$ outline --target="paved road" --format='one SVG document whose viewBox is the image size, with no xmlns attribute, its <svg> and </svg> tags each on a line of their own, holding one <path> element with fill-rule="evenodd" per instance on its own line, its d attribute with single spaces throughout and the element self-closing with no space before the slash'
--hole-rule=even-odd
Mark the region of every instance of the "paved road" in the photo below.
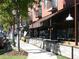
<svg viewBox="0 0 79 59">
<path fill-rule="evenodd" d="M 42 49 L 30 44 L 26 43 L 25 43 L 22 41 L 20 41 L 20 45 L 22 49 L 28 52 L 28 58 L 26 59 L 57 59 L 57 56 L 50 52 L 48 52 Z"/>
</svg>

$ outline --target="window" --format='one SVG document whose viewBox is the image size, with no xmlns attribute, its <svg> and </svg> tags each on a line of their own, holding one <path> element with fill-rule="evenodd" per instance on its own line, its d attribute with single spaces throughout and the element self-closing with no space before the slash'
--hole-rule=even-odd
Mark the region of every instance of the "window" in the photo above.
<svg viewBox="0 0 79 59">
<path fill-rule="evenodd" d="M 35 11 L 36 17 L 37 18 L 41 18 L 42 16 L 42 6 L 41 2 L 42 4 L 41 0 L 40 3 L 38 7 L 38 10 Z"/>
<path fill-rule="evenodd" d="M 42 16 L 42 7 L 40 5 L 39 12 L 39 16 Z"/>
<path fill-rule="evenodd" d="M 35 11 L 35 15 L 37 19 L 38 17 L 38 11 Z"/>
<path fill-rule="evenodd" d="M 51 0 L 52 6 L 53 8 L 57 8 L 57 4 L 58 0 Z"/>
<path fill-rule="evenodd" d="M 44 0 L 44 6 L 46 9 L 47 5 L 47 0 Z"/>
<path fill-rule="evenodd" d="M 44 0 L 44 4 L 45 8 L 51 8 L 52 4 L 51 6 L 51 0 Z"/>
<path fill-rule="evenodd" d="M 40 1 L 39 13 L 39 16 L 42 16 L 42 2 Z"/>
</svg>

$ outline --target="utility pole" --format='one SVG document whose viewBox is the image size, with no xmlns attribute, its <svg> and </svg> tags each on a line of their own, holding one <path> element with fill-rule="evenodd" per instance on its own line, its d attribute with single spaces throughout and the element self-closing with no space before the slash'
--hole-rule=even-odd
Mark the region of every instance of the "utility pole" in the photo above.
<svg viewBox="0 0 79 59">
<path fill-rule="evenodd" d="M 13 35 L 13 46 L 15 47 L 16 46 L 15 43 L 15 37 L 14 36 L 15 32 L 14 34 L 15 30 L 15 21 L 16 17 L 15 19 L 16 14 L 15 10 L 12 10 L 13 18 L 12 30 L 12 35 L 13 33 L 12 37 Z"/>
<path fill-rule="evenodd" d="M 74 0 L 74 3 L 75 7 L 74 8 L 75 12 L 74 10 L 75 20 L 75 45 L 78 45 L 78 28 L 77 17 L 77 13 L 76 15 L 77 9 L 76 2 L 78 1 Z"/>
<path fill-rule="evenodd" d="M 20 41 L 19 30 L 20 30 L 19 23 L 20 23 L 19 20 L 19 15 L 20 17 L 19 12 L 19 7 L 17 3 L 16 5 L 17 9 L 16 7 L 17 15 L 16 14 L 17 18 L 16 16 L 17 20 L 17 29 L 18 41 L 18 51 L 20 51 Z"/>
<path fill-rule="evenodd" d="M 50 40 L 51 38 L 51 34 L 52 30 L 50 27 Z M 50 20 L 50 26 L 51 28 L 51 18 Z"/>
</svg>

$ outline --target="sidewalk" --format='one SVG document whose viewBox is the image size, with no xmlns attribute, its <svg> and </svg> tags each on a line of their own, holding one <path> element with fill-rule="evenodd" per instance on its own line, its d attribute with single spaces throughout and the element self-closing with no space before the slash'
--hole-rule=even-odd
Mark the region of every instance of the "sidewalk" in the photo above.
<svg viewBox="0 0 79 59">
<path fill-rule="evenodd" d="M 20 45 L 22 49 L 28 52 L 28 58 L 26 59 L 57 59 L 57 56 L 54 54 L 50 52 L 48 52 L 42 49 L 30 44 L 26 43 L 25 43 L 22 41 L 20 41 Z"/>
</svg>

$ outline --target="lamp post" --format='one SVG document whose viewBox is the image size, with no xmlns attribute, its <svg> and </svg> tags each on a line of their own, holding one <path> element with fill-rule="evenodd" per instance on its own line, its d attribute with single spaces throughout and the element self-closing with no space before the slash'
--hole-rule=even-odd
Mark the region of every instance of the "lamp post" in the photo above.
<svg viewBox="0 0 79 59">
<path fill-rule="evenodd" d="M 16 10 L 14 9 L 13 11 L 12 9 L 12 13 L 15 17 L 16 15 Z"/>
<path fill-rule="evenodd" d="M 66 21 L 72 21 L 73 19 L 73 18 L 69 12 L 69 14 L 67 18 L 66 16 Z M 68 29 L 69 34 L 70 33 L 70 29 Z M 68 39 L 70 35 L 68 34 L 67 33 L 68 37 Z M 68 44 L 70 44 L 69 41 Z M 69 27 L 70 27 L 70 26 L 69 25 Z"/>
<path fill-rule="evenodd" d="M 76 15 L 77 17 L 76 11 L 77 13 L 76 9 L 77 11 L 76 2 L 78 1 L 74 0 L 74 2 L 75 8 L 74 6 L 75 13 L 74 11 L 75 19 L 75 45 L 78 45 L 78 27 L 77 18 Z"/>
<path fill-rule="evenodd" d="M 13 45 L 15 48 L 15 40 L 14 36 L 15 28 L 15 22 L 16 10 L 12 10 L 12 13 L 14 17 L 13 26 Z"/>
<path fill-rule="evenodd" d="M 74 10 L 75 10 L 74 13 L 74 19 L 75 23 L 74 21 L 75 28 L 74 26 L 75 30 L 75 45 L 78 45 L 78 26 L 77 19 L 76 15 L 77 17 L 76 12 L 77 8 L 76 7 L 76 0 L 74 0 L 74 7 L 75 5 Z M 66 19 L 68 21 L 69 21 L 73 20 L 73 16 L 72 18 L 70 12 L 68 16 Z"/>
<path fill-rule="evenodd" d="M 73 18 L 69 12 L 69 14 L 67 18 L 66 16 L 66 21 L 72 21 L 73 19 Z"/>
<path fill-rule="evenodd" d="M 17 39 L 18 51 L 20 51 L 20 43 L 19 30 L 19 6 L 17 2 L 17 0 L 12 0 L 13 2 L 16 6 L 16 8 L 14 9 L 17 9 L 12 11 L 12 12 L 15 16 L 17 23 Z"/>
</svg>

